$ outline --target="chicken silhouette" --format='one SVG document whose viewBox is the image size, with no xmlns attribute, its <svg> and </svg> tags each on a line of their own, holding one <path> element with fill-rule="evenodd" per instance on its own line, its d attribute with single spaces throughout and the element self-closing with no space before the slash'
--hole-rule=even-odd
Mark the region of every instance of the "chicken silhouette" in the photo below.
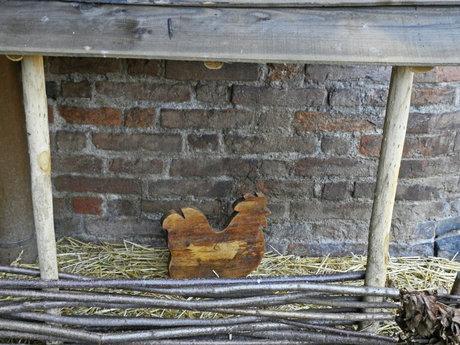
<svg viewBox="0 0 460 345">
<path fill-rule="evenodd" d="M 221 231 L 214 230 L 210 225 L 205 215 L 199 210 L 192 208 L 182 208 L 180 212 L 172 211 L 166 215 L 162 222 L 162 226 L 168 232 L 168 246 L 171 253 L 169 268 L 169 276 L 180 279 L 187 278 L 214 277 L 245 277 L 259 265 L 264 254 L 265 244 L 262 228 L 267 227 L 267 217 L 270 213 L 267 207 L 267 198 L 261 193 L 255 194 L 245 194 L 243 198 L 235 202 L 233 206 L 234 212 L 230 221 L 225 229 Z"/>
</svg>

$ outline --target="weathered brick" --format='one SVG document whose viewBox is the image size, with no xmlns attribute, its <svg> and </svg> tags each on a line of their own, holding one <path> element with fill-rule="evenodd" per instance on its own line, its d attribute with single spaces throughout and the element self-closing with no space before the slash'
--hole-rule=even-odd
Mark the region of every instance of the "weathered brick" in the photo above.
<svg viewBox="0 0 460 345">
<path fill-rule="evenodd" d="M 232 182 L 227 180 L 218 180 L 218 181 L 199 179 L 182 179 L 178 180 L 174 179 L 169 179 L 165 180 L 150 181 L 148 185 L 148 193 L 151 198 L 168 197 L 182 197 L 187 196 L 204 197 L 217 198 L 228 197 L 230 194 L 232 186 Z"/>
<path fill-rule="evenodd" d="M 404 159 L 402 160 L 399 174 L 400 178 L 414 178 L 432 176 L 443 175 L 441 174 L 457 173 L 460 162 L 460 157 L 455 155 L 448 157 L 442 157 L 431 159 L 424 158 L 422 159 Z"/>
<path fill-rule="evenodd" d="M 196 151 L 208 151 L 208 152 L 217 150 L 219 145 L 219 139 L 217 134 L 190 134 L 187 139 L 190 148 Z"/>
<path fill-rule="evenodd" d="M 141 186 L 139 179 L 115 178 L 103 178 L 93 177 L 71 176 L 64 175 L 62 176 L 58 176 L 53 179 L 55 188 L 59 191 L 78 192 L 112 193 L 115 194 L 140 194 Z"/>
<path fill-rule="evenodd" d="M 72 152 L 83 150 L 86 146 L 86 138 L 85 134 L 80 132 L 58 131 L 56 134 L 56 144 L 58 151 L 74 151 Z"/>
<path fill-rule="evenodd" d="M 317 144 L 317 139 L 314 135 L 304 136 L 285 137 L 273 136 L 251 136 L 229 135 L 225 135 L 224 140 L 227 149 L 230 153 L 241 154 L 249 154 L 275 152 L 300 152 L 306 154 L 311 154 L 315 152 Z"/>
<path fill-rule="evenodd" d="M 110 215 L 115 216 L 139 216 L 141 211 L 140 207 L 140 203 L 138 200 L 134 201 L 135 200 L 120 199 L 111 200 L 107 201 L 107 211 Z"/>
<path fill-rule="evenodd" d="M 58 219 L 69 217 L 71 213 L 70 200 L 69 198 L 61 197 L 53 197 L 53 205 L 54 217 Z"/>
<path fill-rule="evenodd" d="M 435 137 L 424 137 L 418 136 L 414 137 L 410 136 L 406 137 L 403 150 L 403 157 L 410 157 L 419 155 L 424 156 L 431 156 L 442 155 L 448 153 L 450 148 L 450 144 L 453 138 L 452 135 L 439 135 Z M 361 137 L 359 150 L 362 155 L 378 157 L 380 153 L 380 148 L 382 140 L 382 135 L 363 135 Z"/>
<path fill-rule="evenodd" d="M 347 199 L 350 195 L 350 187 L 348 182 L 328 182 L 330 183 L 325 183 L 322 188 L 321 197 L 321 198 L 325 200 L 338 201 Z"/>
<path fill-rule="evenodd" d="M 155 108 L 132 108 L 127 110 L 125 115 L 124 126 L 134 128 L 145 128 L 152 127 L 154 123 L 155 117 Z"/>
<path fill-rule="evenodd" d="M 355 107 L 360 106 L 362 102 L 361 99 L 361 90 L 353 88 L 354 89 L 336 89 L 331 92 L 329 98 L 329 102 L 331 106 L 336 106 Z"/>
<path fill-rule="evenodd" d="M 288 199 L 293 198 L 304 198 L 313 197 L 313 189 L 314 185 L 312 181 L 308 180 L 303 180 L 299 181 L 293 180 L 267 179 L 263 179 L 256 182 L 256 189 L 259 191 L 264 193 L 269 198 L 284 198 Z"/>
<path fill-rule="evenodd" d="M 48 116 L 48 123 L 52 124 L 53 122 L 54 124 L 54 108 L 50 105 L 49 104 L 47 108 Z"/>
<path fill-rule="evenodd" d="M 127 60 L 127 71 L 129 75 L 136 75 L 134 76 L 140 75 L 153 76 L 155 77 L 160 75 L 161 68 L 160 61 L 158 60 L 133 59 L 132 59 Z"/>
<path fill-rule="evenodd" d="M 108 163 L 108 167 L 109 171 L 116 173 L 137 174 L 160 174 L 163 169 L 163 162 L 158 159 L 135 159 L 113 158 Z"/>
<path fill-rule="evenodd" d="M 427 87 L 423 88 L 419 87 L 415 87 L 412 94 L 411 103 L 412 106 L 420 106 L 442 104 L 454 104 L 455 98 L 455 89 L 438 87 L 429 88 Z"/>
<path fill-rule="evenodd" d="M 113 126 L 120 126 L 122 122 L 121 111 L 118 109 L 106 107 L 100 108 L 90 108 L 68 107 L 60 107 L 59 110 L 60 115 L 69 123 L 76 124 L 88 124 L 92 125 Z"/>
<path fill-rule="evenodd" d="M 52 163 L 53 171 L 64 173 L 74 173 L 97 174 L 102 171 L 102 160 L 98 157 L 87 155 L 74 155 L 70 156 L 56 155 L 52 155 Z"/>
<path fill-rule="evenodd" d="M 460 129 L 460 112 L 450 112 L 448 113 L 439 114 L 414 113 L 410 114 L 408 124 L 407 132 L 411 134 L 428 134 L 436 132 L 444 132 L 452 130 Z"/>
<path fill-rule="evenodd" d="M 121 60 L 117 59 L 101 58 L 83 58 L 73 57 L 69 58 L 65 57 L 51 57 L 47 59 L 47 64 L 51 73 L 62 74 L 76 73 L 95 74 L 115 73 L 121 71 Z"/>
<path fill-rule="evenodd" d="M 321 149 L 323 153 L 331 155 L 342 156 L 349 154 L 351 150 L 353 143 L 353 138 L 341 136 L 333 135 L 326 135 L 328 134 L 322 136 L 321 141 Z"/>
<path fill-rule="evenodd" d="M 91 97 L 91 90 L 90 85 L 88 81 L 84 80 L 85 81 L 75 82 L 62 82 L 61 85 L 61 89 L 62 97 L 75 98 L 87 98 Z"/>
<path fill-rule="evenodd" d="M 425 73 L 416 73 L 414 77 L 414 81 L 418 83 L 451 82 L 460 81 L 460 67 L 456 66 L 440 66 L 434 68 L 430 71 Z"/>
<path fill-rule="evenodd" d="M 413 201 L 430 200 L 434 199 L 439 198 L 440 194 L 439 189 L 433 186 L 418 184 L 410 185 L 398 184 L 396 196 L 396 200 L 406 200 Z"/>
<path fill-rule="evenodd" d="M 53 81 L 46 81 L 45 84 L 46 95 L 48 99 L 56 100 L 58 94 L 58 90 L 57 83 Z"/>
<path fill-rule="evenodd" d="M 302 219 L 311 221 L 314 220 L 333 219 L 356 220 L 369 220 L 371 212 L 372 206 L 370 202 L 360 202 L 356 201 L 348 202 L 318 201 L 305 201 L 301 202 L 292 202 L 290 208 L 291 216 L 297 219 Z"/>
<path fill-rule="evenodd" d="M 166 232 L 161 228 L 161 224 L 156 220 L 143 219 L 141 220 L 136 217 L 128 217 L 130 218 L 102 219 L 99 218 L 85 219 L 84 226 L 85 233 L 87 240 L 94 241 L 101 241 L 115 243 L 119 243 L 125 241 L 130 241 L 141 244 L 148 244 L 149 246 L 162 247 L 166 247 Z"/>
<path fill-rule="evenodd" d="M 145 150 L 149 151 L 170 153 L 173 152 L 180 152 L 182 144 L 182 140 L 179 134 L 121 134 L 99 133 L 94 133 L 92 137 L 93 143 L 97 148 L 106 150 L 127 151 Z"/>
<path fill-rule="evenodd" d="M 375 186 L 375 182 L 357 181 L 354 185 L 353 197 L 357 198 L 361 198 L 372 199 L 374 195 Z"/>
<path fill-rule="evenodd" d="M 285 133 L 290 134 L 291 130 L 291 120 L 293 117 L 293 112 L 288 110 L 281 109 L 258 110 L 255 114 L 254 127 L 254 131 L 258 133 Z"/>
<path fill-rule="evenodd" d="M 162 216 L 171 210 L 179 210 L 185 207 L 193 207 L 198 209 L 206 215 L 208 219 L 213 218 L 224 215 L 224 204 L 216 200 L 186 200 L 180 199 L 178 200 L 142 200 L 142 212 Z"/>
<path fill-rule="evenodd" d="M 99 197 L 74 197 L 72 200 L 72 207 L 74 212 L 78 214 L 83 214 L 100 215 L 102 212 L 102 199 Z"/>
<path fill-rule="evenodd" d="M 374 124 L 366 120 L 359 118 L 335 116 L 327 113 L 317 112 L 302 112 L 295 112 L 294 125 L 295 130 L 299 133 L 308 132 L 333 132 L 337 131 L 344 132 L 349 132 L 358 131 L 363 132 L 372 130 L 376 127 Z"/>
<path fill-rule="evenodd" d="M 314 81 L 323 82 L 327 80 L 348 81 L 359 80 L 364 79 L 369 80 L 373 80 L 381 82 L 385 82 L 389 81 L 390 77 L 391 68 L 387 66 L 342 65 L 319 65 L 315 64 L 306 66 L 306 78 Z"/>
<path fill-rule="evenodd" d="M 200 83 L 196 86 L 196 99 L 202 102 L 212 103 L 216 104 L 217 103 L 223 103 L 228 102 L 229 98 L 229 89 L 227 85 L 211 84 L 208 83 L 204 84 Z"/>
<path fill-rule="evenodd" d="M 235 85 L 233 88 L 232 103 L 248 106 L 271 106 L 295 108 L 301 108 L 313 106 L 319 106 L 325 103 L 327 93 L 325 89 L 317 88 L 287 89 L 279 89 L 267 87 L 260 87 L 239 85 Z"/>
<path fill-rule="evenodd" d="M 170 174 L 172 176 L 201 177 L 210 176 L 235 176 L 239 177 L 256 176 L 264 176 L 281 177 L 289 175 L 289 168 L 285 161 L 271 160 L 237 159 L 228 158 L 220 159 L 179 159 L 171 161 Z"/>
<path fill-rule="evenodd" d="M 166 77 L 170 79 L 181 80 L 223 80 L 246 81 L 258 80 L 258 64 L 236 63 L 224 63 L 221 69 L 217 70 L 210 70 L 204 66 L 203 62 L 181 61 L 166 61 Z"/>
<path fill-rule="evenodd" d="M 294 168 L 294 174 L 298 176 L 340 176 L 345 177 L 358 176 L 362 177 L 373 176 L 375 172 L 375 165 L 373 162 L 366 160 L 343 158 L 329 158 L 325 159 L 319 158 L 304 158 L 306 159 L 301 159 L 296 162 Z"/>
<path fill-rule="evenodd" d="M 130 100 L 147 100 L 161 102 L 184 102 L 190 100 L 190 89 L 188 85 L 180 84 L 179 83 L 173 84 L 145 83 L 112 82 L 112 81 L 101 81 L 96 83 L 96 89 L 97 93 L 113 98 L 124 98 Z"/>
<path fill-rule="evenodd" d="M 191 128 L 214 129 L 221 129 L 237 127 L 248 127 L 252 122 L 253 114 L 248 112 L 230 109 L 228 110 L 209 110 L 193 109 L 187 110 L 165 109 L 161 109 L 161 125 L 166 128 Z"/>
<path fill-rule="evenodd" d="M 303 82 L 304 78 L 304 72 L 305 66 L 302 64 L 287 64 L 284 63 L 280 64 L 267 64 L 269 70 L 268 72 L 267 81 L 272 85 L 277 87 L 285 85 L 288 86 L 301 86 Z"/>
</svg>

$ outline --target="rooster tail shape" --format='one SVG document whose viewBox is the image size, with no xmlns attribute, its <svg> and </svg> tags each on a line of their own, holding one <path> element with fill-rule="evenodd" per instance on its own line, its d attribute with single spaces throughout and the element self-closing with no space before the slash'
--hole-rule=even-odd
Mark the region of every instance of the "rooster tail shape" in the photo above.
<svg viewBox="0 0 460 345">
<path fill-rule="evenodd" d="M 217 275 L 221 277 L 239 277 L 246 276 L 259 265 L 264 253 L 265 241 L 261 230 L 267 226 L 267 216 L 271 213 L 267 208 L 267 198 L 261 193 L 247 194 L 233 204 L 234 213 L 224 230 L 216 231 L 210 225 L 205 215 L 199 210 L 192 208 L 183 208 L 179 211 L 170 211 L 162 220 L 162 226 L 168 233 L 168 246 L 171 252 L 171 256 L 169 269 L 171 278 L 215 277 Z"/>
</svg>

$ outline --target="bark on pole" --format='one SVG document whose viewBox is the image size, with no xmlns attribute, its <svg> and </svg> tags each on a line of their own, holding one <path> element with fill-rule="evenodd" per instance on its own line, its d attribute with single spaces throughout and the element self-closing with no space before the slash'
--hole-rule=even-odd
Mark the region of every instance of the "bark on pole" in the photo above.
<svg viewBox="0 0 460 345">
<path fill-rule="evenodd" d="M 22 98 L 21 75 L 21 67 L 19 63 L 11 61 L 4 56 L 0 56 L 0 164 L 0 264 L 9 264 L 17 258 L 22 252 L 21 259 L 26 262 L 35 261 L 37 253 L 34 232 L 34 224 L 31 195 L 29 160 L 27 149 L 27 141 L 25 119 Z"/>
<path fill-rule="evenodd" d="M 389 240 L 393 209 L 405 137 L 410 105 L 414 72 L 411 67 L 393 67 L 387 104 L 383 134 L 383 141 L 381 147 L 376 186 L 374 194 L 374 199 L 369 231 L 368 244 L 368 253 L 365 282 L 366 286 L 385 287 L 387 271 L 387 265 L 389 258 Z"/>
<path fill-rule="evenodd" d="M 24 102 L 28 140 L 31 175 L 32 199 L 40 270 L 42 279 L 58 279 L 58 272 L 56 252 L 56 245 L 54 229 L 52 196 L 51 173 L 50 144 L 48 123 L 47 102 L 45 87 L 43 56 L 26 56 L 22 62 L 22 75 Z"/>
</svg>

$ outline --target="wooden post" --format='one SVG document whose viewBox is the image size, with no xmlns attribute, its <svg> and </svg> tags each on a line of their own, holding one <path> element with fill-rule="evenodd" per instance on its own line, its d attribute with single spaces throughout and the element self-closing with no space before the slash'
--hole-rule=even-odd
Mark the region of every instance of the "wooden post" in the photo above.
<svg viewBox="0 0 460 345">
<path fill-rule="evenodd" d="M 456 278 L 452 287 L 450 294 L 453 295 L 460 295 L 460 272 L 457 272 Z"/>
<path fill-rule="evenodd" d="M 385 286 L 389 256 L 389 242 L 391 222 L 399 172 L 403 149 L 409 112 L 414 70 L 409 67 L 393 67 L 390 83 L 383 134 L 375 192 L 368 239 L 368 254 L 366 271 L 365 284 L 369 286 L 381 287 Z"/>
<path fill-rule="evenodd" d="M 32 200 L 40 270 L 42 279 L 58 279 L 58 273 L 53 215 L 51 176 L 50 142 L 49 135 L 46 92 L 45 87 L 44 68 L 42 56 L 27 56 L 22 60 L 22 79 L 27 131 L 31 173 Z"/>
</svg>

